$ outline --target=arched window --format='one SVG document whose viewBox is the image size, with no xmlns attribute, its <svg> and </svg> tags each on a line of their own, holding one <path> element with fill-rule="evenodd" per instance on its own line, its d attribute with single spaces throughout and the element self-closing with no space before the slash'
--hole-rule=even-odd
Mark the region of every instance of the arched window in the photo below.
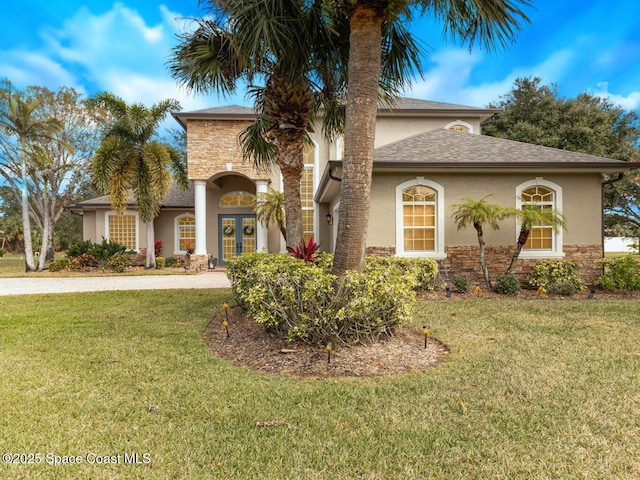
<svg viewBox="0 0 640 480">
<path fill-rule="evenodd" d="M 461 121 L 462 120 L 458 120 L 451 122 L 446 125 L 445 128 L 448 129 L 455 131 L 467 133 L 473 133 L 473 126 L 467 122 Z"/>
<path fill-rule="evenodd" d="M 438 184 L 420 177 L 396 186 L 396 254 L 402 256 L 407 256 L 444 258 L 444 230 L 443 226 L 444 216 L 443 211 L 444 197 L 444 189 Z"/>
<path fill-rule="evenodd" d="M 175 250 L 175 254 L 185 254 L 194 249 L 195 247 L 195 215 L 188 213 L 186 213 L 175 218 L 175 236 L 176 234 L 175 243 L 176 247 Z"/>
<path fill-rule="evenodd" d="M 516 190 L 517 198 L 516 206 L 520 209 L 527 205 L 534 206 L 542 210 L 554 210 L 562 212 L 562 189 L 559 185 L 541 178 L 537 178 L 519 185 Z M 532 225 L 529 237 L 520 254 L 524 257 L 546 257 L 563 256 L 562 230 L 555 232 L 551 225 L 541 224 Z M 519 224 L 515 235 L 519 234 Z"/>
<path fill-rule="evenodd" d="M 236 191 L 227 193 L 221 196 L 219 202 L 219 206 L 223 208 L 244 207 L 250 207 L 254 198 L 254 195 L 248 192 L 240 191 Z"/>
</svg>

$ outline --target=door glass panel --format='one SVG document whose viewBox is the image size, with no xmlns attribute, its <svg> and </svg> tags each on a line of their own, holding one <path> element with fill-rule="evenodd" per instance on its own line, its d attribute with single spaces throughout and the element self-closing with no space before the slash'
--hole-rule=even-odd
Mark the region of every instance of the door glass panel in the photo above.
<svg viewBox="0 0 640 480">
<path fill-rule="evenodd" d="M 223 218 L 221 222 L 222 246 L 222 257 L 223 261 L 236 255 L 236 219 L 232 217 L 228 218 Z"/>
<path fill-rule="evenodd" d="M 242 253 L 254 253 L 256 250 L 256 223 L 255 218 L 250 218 L 246 217 L 242 219 Z"/>
</svg>

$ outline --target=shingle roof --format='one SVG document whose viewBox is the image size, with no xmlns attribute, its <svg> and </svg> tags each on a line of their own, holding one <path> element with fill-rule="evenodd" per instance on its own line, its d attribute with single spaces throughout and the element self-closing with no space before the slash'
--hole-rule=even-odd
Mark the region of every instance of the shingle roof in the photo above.
<svg viewBox="0 0 640 480">
<path fill-rule="evenodd" d="M 501 111 L 497 109 L 488 109 L 477 107 L 418 99 L 412 98 L 401 97 L 390 107 L 381 103 L 379 111 L 380 114 L 388 114 L 409 113 L 414 114 L 427 113 L 431 114 L 444 113 L 450 114 L 457 113 L 461 114 L 468 113 L 476 114 L 487 117 Z M 256 113 L 253 108 L 235 105 L 229 105 L 198 110 L 173 113 L 173 117 L 184 127 L 186 127 L 186 120 L 191 119 L 222 118 L 254 118 Z"/>
<path fill-rule="evenodd" d="M 161 201 L 161 207 L 166 208 L 194 208 L 194 193 L 192 183 L 189 184 L 189 190 L 185 192 L 175 183 L 171 185 L 168 195 Z M 108 195 L 106 195 L 76 203 L 68 207 L 70 209 L 78 209 L 94 207 L 110 207 L 111 203 Z M 126 204 L 133 206 L 135 203 L 132 195 L 130 195 Z"/>
<path fill-rule="evenodd" d="M 441 166 L 455 167 L 464 166 L 479 166 L 496 167 L 510 166 L 514 167 L 559 166 L 579 166 L 595 168 L 630 168 L 629 164 L 623 161 L 530 144 L 483 135 L 464 133 L 446 129 L 440 129 L 419 134 L 375 149 L 373 159 L 375 165 L 401 166 L 422 165 L 426 167 Z"/>
</svg>

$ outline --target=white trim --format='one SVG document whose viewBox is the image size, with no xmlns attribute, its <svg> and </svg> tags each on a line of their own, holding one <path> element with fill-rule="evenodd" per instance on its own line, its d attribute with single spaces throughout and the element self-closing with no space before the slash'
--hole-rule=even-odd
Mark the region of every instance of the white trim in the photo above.
<svg viewBox="0 0 640 480">
<path fill-rule="evenodd" d="M 463 126 L 468 129 L 468 133 L 474 133 L 474 130 L 472 125 L 468 123 L 461 120 L 456 120 L 445 125 L 445 129 L 450 129 L 455 126 Z"/>
<path fill-rule="evenodd" d="M 174 242 L 173 255 L 186 255 L 186 251 L 179 250 L 180 240 L 179 235 L 180 231 L 179 224 L 179 220 L 186 217 L 191 217 L 195 220 L 195 213 L 185 212 L 185 213 L 178 215 L 174 217 Z"/>
<path fill-rule="evenodd" d="M 437 259 L 441 259 L 446 258 L 444 235 L 444 188 L 439 184 L 423 177 L 415 177 L 417 178 L 402 183 L 396 186 L 396 255 L 406 257 L 427 257 Z M 402 194 L 405 189 L 419 185 L 428 186 L 437 192 L 436 205 L 436 224 L 435 247 L 435 251 L 413 252 L 404 252 L 404 242 L 403 207 Z"/>
<path fill-rule="evenodd" d="M 522 183 L 516 187 L 516 209 L 522 209 L 523 204 L 521 196 L 523 191 L 529 188 L 537 186 L 541 186 L 553 191 L 554 195 L 553 209 L 561 213 L 563 212 L 563 198 L 562 187 L 555 183 L 541 177 L 537 177 Z M 563 258 L 565 255 L 563 249 L 563 230 L 561 227 L 558 232 L 552 231 L 553 238 L 551 250 L 526 250 L 523 248 L 520 253 L 520 258 Z M 517 240 L 520 230 L 520 224 L 516 221 L 515 239 Z"/>
<path fill-rule="evenodd" d="M 129 215 L 135 217 L 135 246 L 134 250 L 139 253 L 140 249 L 140 239 L 139 218 L 138 211 L 126 210 L 123 215 Z M 109 220 L 111 216 L 116 216 L 120 215 L 118 212 L 111 210 L 106 212 L 105 213 L 105 239 L 111 242 L 110 235 L 110 222 Z"/>
</svg>

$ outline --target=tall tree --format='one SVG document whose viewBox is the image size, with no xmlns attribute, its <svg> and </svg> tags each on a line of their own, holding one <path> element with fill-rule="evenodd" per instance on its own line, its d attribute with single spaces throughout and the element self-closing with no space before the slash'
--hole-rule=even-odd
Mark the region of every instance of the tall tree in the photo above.
<svg viewBox="0 0 640 480">
<path fill-rule="evenodd" d="M 322 107 L 322 130 L 329 139 L 342 132 L 344 91 L 346 84 L 346 60 L 348 56 L 348 23 L 341 13 L 329 10 L 324 0 L 280 0 L 276 2 L 265 2 L 261 0 L 210 0 L 212 16 L 198 20 L 195 32 L 183 36 L 181 43 L 174 51 L 170 66 L 173 76 L 184 85 L 197 91 L 213 91 L 225 95 L 234 91 L 241 80 L 250 84 L 249 94 L 253 99 L 257 115 L 256 121 L 241 134 L 241 143 L 245 158 L 252 158 L 257 168 L 269 168 L 275 163 L 282 173 L 284 186 L 287 245 L 294 246 L 300 243 L 303 234 L 300 183 L 304 166 L 304 146 L 318 113 Z M 418 47 L 401 24 L 385 29 L 387 54 L 382 58 L 388 76 L 410 71 L 417 65 Z M 392 93 L 397 84 L 402 84 L 406 77 L 394 77 L 392 81 L 379 83 L 386 92 Z"/>
<path fill-rule="evenodd" d="M 41 104 L 41 100 L 32 96 L 10 90 L 5 88 L 0 91 L 0 129 L 4 134 L 0 139 L 1 156 L 0 161 L 0 174 L 15 188 L 21 192 L 22 219 L 25 256 L 25 268 L 27 272 L 36 270 L 33 251 L 29 197 L 29 189 L 30 183 L 29 168 L 34 165 L 34 158 L 37 145 L 41 142 L 54 142 L 65 148 L 70 148 L 55 137 L 63 130 L 63 126 L 57 119 L 50 117 L 42 118 L 37 111 Z"/>
<path fill-rule="evenodd" d="M 519 27 L 519 22 L 529 21 L 519 6 L 528 6 L 532 3 L 527 0 L 356 0 L 340 0 L 335 3 L 348 17 L 350 25 L 350 39 L 343 169 L 338 228 L 333 270 L 336 275 L 343 276 L 347 270 L 363 271 L 364 259 L 369 213 L 372 166 L 378 99 L 377 95 L 383 49 L 382 32 L 384 24 L 399 22 L 411 17 L 412 12 L 416 10 L 441 22 L 446 35 L 460 39 L 471 47 L 477 42 L 489 49 L 505 45 L 513 39 Z"/>
<path fill-rule="evenodd" d="M 477 233 L 479 248 L 479 259 L 487 289 L 492 289 L 489 272 L 486 263 L 485 256 L 484 225 L 488 224 L 493 230 L 499 230 L 499 221 L 511 213 L 498 205 L 488 203 L 486 199 L 492 195 L 488 195 L 479 200 L 468 198 L 462 203 L 453 205 L 453 217 L 459 230 L 470 224 L 473 226 Z"/>
<path fill-rule="evenodd" d="M 155 140 L 156 132 L 160 124 L 167 114 L 180 108 L 179 103 L 172 99 L 161 101 L 148 108 L 138 103 L 128 105 L 123 99 L 110 93 L 103 92 L 89 99 L 88 103 L 94 107 L 103 109 L 113 118 L 107 128 L 101 143 L 92 161 L 93 178 L 99 190 L 108 192 L 114 210 L 122 214 L 126 211 L 129 197 L 132 193 L 140 218 L 146 223 L 146 268 L 155 268 L 155 243 L 154 220 L 159 212 L 161 200 L 167 195 L 173 176 L 183 189 L 187 188 L 186 172 L 184 159 L 180 152 L 172 146 Z"/>
</svg>

